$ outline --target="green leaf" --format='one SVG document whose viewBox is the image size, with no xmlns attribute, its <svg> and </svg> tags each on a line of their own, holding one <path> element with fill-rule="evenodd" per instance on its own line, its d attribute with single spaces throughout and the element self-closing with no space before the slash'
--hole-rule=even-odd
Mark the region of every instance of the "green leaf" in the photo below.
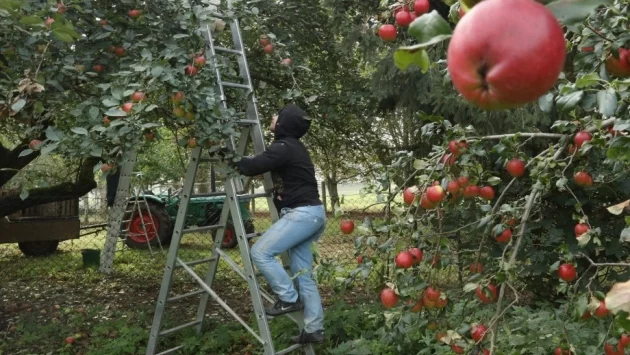
<svg viewBox="0 0 630 355">
<path fill-rule="evenodd" d="M 607 157 L 612 160 L 623 161 L 630 161 L 630 137 L 624 136 L 616 136 L 611 142 L 609 148 L 606 153 Z"/>
<path fill-rule="evenodd" d="M 105 107 L 110 107 L 117 106 L 121 103 L 119 102 L 121 101 L 109 98 L 107 99 L 102 100 L 103 105 L 107 106 Z"/>
<path fill-rule="evenodd" d="M 561 111 L 569 111 L 576 107 L 579 102 L 584 95 L 584 91 L 576 91 L 560 97 L 557 100 L 557 104 Z"/>
<path fill-rule="evenodd" d="M 147 48 L 143 48 L 141 52 L 141 56 L 146 59 L 150 61 L 152 60 L 152 54 Z"/>
<path fill-rule="evenodd" d="M 26 200 L 24 199 L 28 198 L 29 194 L 28 190 L 24 189 L 23 188 L 19 196 L 22 200 Z"/>
<path fill-rule="evenodd" d="M 87 129 L 86 129 L 82 127 L 75 127 L 71 128 L 71 131 L 77 134 L 82 135 L 87 135 L 88 133 Z"/>
<path fill-rule="evenodd" d="M 547 5 L 547 6 L 561 23 L 568 25 L 575 24 L 581 22 L 599 6 L 604 5 L 612 4 L 613 0 L 556 0 Z"/>
<path fill-rule="evenodd" d="M 560 191 L 564 191 L 565 189 L 564 187 L 567 185 L 568 181 L 569 180 L 565 177 L 563 177 L 557 180 L 559 181 L 556 182 L 556 186 Z"/>
<path fill-rule="evenodd" d="M 122 100 L 124 95 L 127 96 L 134 92 L 132 90 L 131 93 L 126 93 L 128 92 L 123 93 L 123 88 L 119 87 L 112 87 L 110 91 L 111 91 L 112 97 L 117 100 Z"/>
<path fill-rule="evenodd" d="M 52 30 L 52 33 L 54 37 L 61 41 L 69 43 L 75 42 L 73 36 L 66 31 L 61 27 Z"/>
<path fill-rule="evenodd" d="M 94 119 L 98 117 L 100 110 L 99 111 L 98 107 L 93 106 L 89 109 L 88 113 L 91 118 Z"/>
<path fill-rule="evenodd" d="M 615 90 L 611 88 L 607 90 L 600 90 L 597 94 L 597 99 L 599 112 L 605 117 L 609 117 L 615 113 L 617 106 L 617 96 Z"/>
<path fill-rule="evenodd" d="M 46 134 L 47 139 L 51 140 L 52 141 L 59 141 L 60 139 L 60 137 L 58 133 L 59 132 L 58 129 L 53 126 L 48 126 L 45 132 Z"/>
<path fill-rule="evenodd" d="M 476 283 L 467 283 L 463 288 L 464 292 L 468 293 L 469 292 L 473 291 L 477 289 L 479 285 Z"/>
<path fill-rule="evenodd" d="M 594 72 L 593 73 L 589 73 L 584 75 L 576 80 L 576 87 L 579 88 L 583 88 L 595 85 L 599 83 L 600 79 L 598 74 Z"/>
<path fill-rule="evenodd" d="M 501 179 L 498 177 L 489 177 L 487 181 L 490 185 L 495 186 L 501 183 Z"/>
<path fill-rule="evenodd" d="M 620 242 L 630 242 L 630 227 L 629 227 L 622 229 L 620 236 Z"/>
<path fill-rule="evenodd" d="M 42 25 L 44 24 L 44 20 L 42 18 L 35 16 L 25 16 L 21 18 L 19 22 L 20 24 L 29 25 Z"/>
<path fill-rule="evenodd" d="M 172 37 L 175 39 L 177 39 L 189 37 L 189 35 L 187 34 L 176 34 Z"/>
<path fill-rule="evenodd" d="M 162 73 L 164 69 L 164 67 L 160 66 L 156 66 L 151 69 L 151 75 L 154 77 L 159 77 Z"/>
<path fill-rule="evenodd" d="M 18 99 L 16 102 L 11 105 L 11 110 L 16 112 L 16 113 L 18 112 L 25 106 L 26 102 L 24 99 Z"/>
<path fill-rule="evenodd" d="M 20 153 L 18 157 L 21 157 L 26 156 L 34 152 L 32 151 L 34 150 L 26 148 L 28 149 L 26 149 L 21 152 Z"/>
<path fill-rule="evenodd" d="M 58 146 L 59 146 L 60 142 L 53 142 L 42 147 L 40 153 L 43 156 L 48 154 L 55 150 Z"/>
<path fill-rule="evenodd" d="M 422 73 L 426 73 L 428 71 L 430 60 L 427 53 L 424 49 L 412 46 L 410 47 L 402 47 L 396 50 L 394 54 L 394 61 L 396 66 L 401 70 L 406 70 L 411 64 L 415 64 L 421 69 Z"/>
<path fill-rule="evenodd" d="M 148 106 L 147 106 L 145 110 L 145 112 L 149 112 L 153 110 L 159 106 L 152 104 Z"/>
<path fill-rule="evenodd" d="M 417 39 L 420 45 L 427 46 L 437 43 L 450 38 L 452 34 L 452 30 L 448 22 L 435 10 L 423 15 L 414 20 L 409 27 L 408 34 Z"/>
<path fill-rule="evenodd" d="M 552 93 L 548 93 L 548 94 L 541 96 L 538 101 L 540 109 L 544 112 L 546 113 L 550 113 L 552 111 L 554 95 Z"/>
</svg>

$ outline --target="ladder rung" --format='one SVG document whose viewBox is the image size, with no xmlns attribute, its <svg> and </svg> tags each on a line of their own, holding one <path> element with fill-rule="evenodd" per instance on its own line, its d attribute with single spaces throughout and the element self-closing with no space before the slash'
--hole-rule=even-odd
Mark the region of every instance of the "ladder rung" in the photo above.
<svg viewBox="0 0 630 355">
<path fill-rule="evenodd" d="M 210 16 L 213 17 L 218 18 L 224 20 L 231 20 L 233 19 L 225 15 L 218 13 L 211 13 Z"/>
<path fill-rule="evenodd" d="M 237 197 L 239 199 L 253 199 L 261 197 L 266 197 L 270 196 L 270 193 L 264 192 L 266 193 L 247 194 L 238 194 Z"/>
<path fill-rule="evenodd" d="M 209 258 L 200 259 L 187 262 L 183 262 L 188 266 L 193 266 L 209 262 L 216 260 L 217 259 L 213 257 L 209 257 Z M 181 265 L 177 264 L 176 263 L 176 267 L 181 267 Z"/>
<path fill-rule="evenodd" d="M 258 237 L 262 235 L 262 232 L 257 232 L 248 234 L 245 235 L 248 240 L 253 238 Z"/>
<path fill-rule="evenodd" d="M 249 90 L 250 89 L 250 85 L 246 85 L 237 83 L 221 81 L 221 85 L 228 87 L 231 87 L 236 88 Z"/>
<path fill-rule="evenodd" d="M 242 119 L 244 120 L 240 120 L 236 121 L 236 123 L 244 126 L 247 125 L 255 125 L 259 124 L 259 121 L 257 120 L 250 120 Z"/>
<path fill-rule="evenodd" d="M 184 345 L 180 345 L 175 347 L 164 351 L 157 354 L 155 355 L 163 355 L 170 354 L 176 351 L 184 348 Z"/>
<path fill-rule="evenodd" d="M 302 344 L 295 344 L 291 346 L 275 353 L 275 355 L 282 355 L 287 354 L 302 347 Z"/>
<path fill-rule="evenodd" d="M 224 196 L 227 194 L 224 192 L 214 192 L 212 193 L 205 193 L 195 194 L 191 195 L 191 198 L 213 197 Z"/>
<path fill-rule="evenodd" d="M 222 52 L 230 53 L 232 54 L 243 55 L 243 52 L 241 51 L 236 50 L 228 48 L 215 46 L 217 47 L 214 47 L 215 51 Z"/>
<path fill-rule="evenodd" d="M 161 336 L 167 335 L 172 333 L 201 323 L 201 321 L 195 320 L 175 327 L 173 328 L 168 329 L 161 332 L 158 334 Z"/>
<path fill-rule="evenodd" d="M 183 230 L 182 233 L 183 234 L 193 233 L 197 233 L 209 231 L 216 230 L 224 226 L 220 225 L 210 225 L 212 226 L 196 227 L 188 228 Z"/>
<path fill-rule="evenodd" d="M 168 302 L 174 301 L 190 297 L 201 294 L 205 292 L 205 291 L 201 289 L 199 290 L 198 290 L 183 294 L 174 296 L 169 298 L 168 297 Z"/>
<path fill-rule="evenodd" d="M 208 157 L 204 157 L 199 159 L 200 162 L 211 163 L 220 163 L 221 161 L 220 159 L 216 158 Z"/>
</svg>

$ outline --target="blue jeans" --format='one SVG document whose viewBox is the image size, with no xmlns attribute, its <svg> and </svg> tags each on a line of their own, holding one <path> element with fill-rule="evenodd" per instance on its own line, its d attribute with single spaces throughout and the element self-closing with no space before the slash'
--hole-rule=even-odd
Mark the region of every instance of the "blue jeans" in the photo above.
<svg viewBox="0 0 630 355">
<path fill-rule="evenodd" d="M 298 294 L 289 275 L 275 257 L 288 250 L 290 261 L 290 269 L 293 274 L 300 274 L 296 277 L 300 298 L 304 305 L 305 332 L 312 332 L 323 329 L 323 308 L 320 295 L 315 281 L 312 277 L 313 255 L 310 249 L 310 245 L 318 240 L 324 232 L 326 223 L 326 216 L 323 205 L 292 208 L 294 209 L 284 208 L 280 211 L 280 219 L 269 228 L 251 248 L 251 256 L 255 265 L 281 300 L 285 302 L 297 302 Z"/>
</svg>

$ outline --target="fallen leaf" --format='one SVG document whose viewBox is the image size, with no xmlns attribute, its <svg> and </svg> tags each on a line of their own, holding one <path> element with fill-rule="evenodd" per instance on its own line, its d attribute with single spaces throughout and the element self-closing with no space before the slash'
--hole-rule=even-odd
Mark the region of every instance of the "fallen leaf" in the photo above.
<svg viewBox="0 0 630 355">
<path fill-rule="evenodd" d="M 609 207 L 606 209 L 611 213 L 615 215 L 620 215 L 624 210 L 630 206 L 630 200 L 628 200 Z"/>
</svg>

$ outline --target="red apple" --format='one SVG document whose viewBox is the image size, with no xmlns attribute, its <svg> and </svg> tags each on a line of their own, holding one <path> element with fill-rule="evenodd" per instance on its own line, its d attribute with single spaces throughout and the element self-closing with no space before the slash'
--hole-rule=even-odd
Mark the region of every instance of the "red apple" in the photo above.
<svg viewBox="0 0 630 355">
<path fill-rule="evenodd" d="M 487 304 L 495 302 L 497 298 L 497 290 L 495 285 L 491 284 L 488 285 L 488 286 L 482 289 L 482 287 L 478 286 L 476 290 L 476 294 L 482 303 Z"/>
<path fill-rule="evenodd" d="M 614 348 L 612 345 L 607 343 L 604 348 L 605 352 L 605 355 L 624 355 L 624 351 L 619 351 L 619 350 Z"/>
<path fill-rule="evenodd" d="M 354 228 L 354 222 L 351 220 L 347 220 L 345 219 L 340 222 L 340 230 L 345 234 L 349 234 L 353 232 Z"/>
<path fill-rule="evenodd" d="M 441 255 L 437 254 L 433 256 L 430 262 L 430 264 L 433 268 L 437 268 L 439 266 L 440 262 L 440 256 Z"/>
<path fill-rule="evenodd" d="M 490 200 L 494 199 L 495 195 L 495 191 L 494 191 L 493 187 L 489 186 L 483 186 L 479 191 L 479 193 L 480 197 L 486 200 Z"/>
<path fill-rule="evenodd" d="M 447 56 L 448 68 L 452 82 L 459 93 L 466 99 L 482 109 L 498 109 L 515 108 L 536 100 L 550 89 L 557 80 L 563 68 L 565 57 L 565 40 L 562 28 L 557 19 L 549 9 L 536 1 L 526 0 L 485 0 L 475 5 L 474 9 L 458 22 L 449 44 Z"/>
<path fill-rule="evenodd" d="M 422 300 L 418 300 L 413 306 L 411 310 L 412 313 L 416 313 L 421 311 L 423 304 Z M 411 299 L 408 301 L 408 305 L 411 305 L 413 301 Z"/>
<path fill-rule="evenodd" d="M 464 176 L 461 176 L 457 178 L 457 183 L 459 184 L 460 188 L 465 188 L 469 185 L 469 181 L 468 177 Z"/>
<path fill-rule="evenodd" d="M 513 177 L 521 177 L 524 175 L 525 171 L 525 166 L 526 164 L 521 160 L 517 158 L 510 160 L 506 165 L 506 169 L 509 175 Z"/>
<path fill-rule="evenodd" d="M 103 19 L 102 18 L 99 22 L 100 25 L 103 26 L 107 25 L 107 20 Z"/>
<path fill-rule="evenodd" d="M 452 194 L 456 194 L 459 193 L 460 187 L 459 183 L 456 181 L 450 181 L 447 185 L 447 191 Z"/>
<path fill-rule="evenodd" d="M 416 198 L 416 194 L 412 191 L 414 189 L 410 188 L 406 188 L 403 192 L 403 200 L 406 205 L 411 205 L 415 199 Z"/>
<path fill-rule="evenodd" d="M 128 103 L 123 104 L 121 108 L 124 112 L 129 113 L 133 110 L 133 106 L 134 104 L 130 102 L 126 102 Z"/>
<path fill-rule="evenodd" d="M 48 17 L 45 21 L 45 24 L 46 28 L 50 28 L 51 26 L 55 21 L 55 19 L 53 18 Z"/>
<path fill-rule="evenodd" d="M 592 178 L 589 173 L 582 171 L 578 172 L 574 175 L 574 181 L 577 186 L 584 187 L 588 187 L 592 186 L 593 182 Z"/>
<path fill-rule="evenodd" d="M 476 185 L 471 185 L 469 186 L 468 186 L 464 189 L 463 194 L 464 198 L 468 198 L 466 199 L 473 198 L 479 196 L 480 192 L 480 190 L 478 186 Z"/>
<path fill-rule="evenodd" d="M 391 24 L 385 24 L 379 28 L 379 35 L 382 40 L 389 42 L 396 40 L 397 36 L 397 31 L 395 26 Z"/>
<path fill-rule="evenodd" d="M 623 48 L 619 48 L 618 53 L 620 58 L 616 58 L 611 54 L 607 57 L 606 62 L 606 70 L 611 74 L 615 76 L 622 77 L 630 77 L 630 50 Z"/>
<path fill-rule="evenodd" d="M 472 339 L 476 342 L 480 342 L 483 338 L 484 339 L 486 334 L 488 330 L 483 324 L 479 324 L 477 325 L 472 327 L 471 330 L 471 335 Z"/>
<path fill-rule="evenodd" d="M 574 137 L 574 142 L 575 146 L 579 149 L 584 143 L 591 140 L 593 136 L 589 133 L 585 131 L 579 131 Z"/>
<path fill-rule="evenodd" d="M 595 309 L 594 316 L 595 316 L 599 318 L 603 318 L 609 315 L 609 311 L 606 307 L 605 301 L 601 299 L 600 304 L 596 310 Z"/>
<path fill-rule="evenodd" d="M 506 228 L 500 235 L 496 237 L 496 241 L 500 243 L 505 243 L 509 242 L 512 236 L 512 231 L 510 228 Z"/>
<path fill-rule="evenodd" d="M 198 68 L 193 65 L 188 65 L 185 69 L 185 71 L 184 71 L 187 76 L 192 76 L 190 77 L 197 75 L 198 71 Z"/>
<path fill-rule="evenodd" d="M 362 264 L 364 259 L 363 255 L 359 255 L 357 258 L 357 262 L 358 264 Z"/>
<path fill-rule="evenodd" d="M 61 14 L 66 13 L 67 9 L 65 5 L 63 3 L 59 2 L 58 2 L 56 6 L 57 8 L 57 13 Z"/>
<path fill-rule="evenodd" d="M 421 203 L 420 203 L 423 208 L 429 210 L 427 209 L 432 209 L 436 207 L 438 205 L 435 203 L 431 202 L 428 198 L 426 194 L 423 194 L 421 197 Z"/>
<path fill-rule="evenodd" d="M 574 232 L 576 237 L 578 237 L 585 233 L 589 231 L 590 229 L 588 225 L 583 223 L 578 223 L 574 228 Z"/>
<path fill-rule="evenodd" d="M 292 64 L 292 60 L 290 58 L 286 58 L 281 61 L 281 65 L 286 66 L 290 66 Z"/>
<path fill-rule="evenodd" d="M 176 104 L 180 103 L 183 99 L 184 97 L 184 93 L 180 91 L 178 92 L 176 92 L 171 98 L 171 102 L 175 104 Z"/>
<path fill-rule="evenodd" d="M 400 268 L 406 269 L 412 266 L 414 261 L 413 257 L 410 253 L 406 251 L 402 251 L 396 256 L 395 261 L 396 266 Z"/>
<path fill-rule="evenodd" d="M 391 308 L 395 306 L 398 301 L 398 296 L 393 290 L 389 288 L 386 288 L 381 291 L 380 298 L 383 305 L 387 308 Z"/>
<path fill-rule="evenodd" d="M 70 337 L 66 337 L 65 339 L 65 343 L 67 344 L 71 344 L 75 342 L 75 338 L 71 336 Z"/>
<path fill-rule="evenodd" d="M 439 162 L 448 166 L 452 166 L 455 162 L 457 160 L 457 156 L 452 154 L 444 154 Z"/>
<path fill-rule="evenodd" d="M 264 35 L 261 35 L 260 38 L 259 42 L 262 47 L 264 47 L 268 45 L 270 43 L 268 37 Z"/>
<path fill-rule="evenodd" d="M 395 19 L 397 24 L 401 27 L 408 27 L 409 25 L 412 21 L 410 13 L 407 11 L 401 11 L 397 13 L 396 12 Z"/>
<path fill-rule="evenodd" d="M 554 352 L 554 355 L 571 355 L 569 350 L 562 349 L 561 347 L 557 347 Z"/>
<path fill-rule="evenodd" d="M 110 126 L 108 125 L 112 122 L 111 121 L 108 116 L 104 116 L 103 119 L 103 124 L 106 126 Z"/>
<path fill-rule="evenodd" d="M 413 258 L 413 264 L 416 265 L 420 263 L 423 259 L 423 252 L 421 249 L 417 248 L 413 248 L 409 250 L 409 252 Z"/>
<path fill-rule="evenodd" d="M 414 11 L 417 16 L 420 16 L 424 14 L 429 12 L 430 4 L 428 0 L 415 0 L 414 5 Z"/>
<path fill-rule="evenodd" d="M 575 267 L 573 265 L 569 264 L 563 264 L 559 266 L 558 270 L 558 274 L 561 279 L 567 282 L 571 282 L 575 280 L 577 276 L 577 272 Z"/>
<path fill-rule="evenodd" d="M 93 66 L 93 71 L 97 73 L 99 73 L 103 71 L 104 70 L 104 66 L 100 64 L 97 64 Z"/>
<path fill-rule="evenodd" d="M 145 132 L 145 136 L 144 134 L 146 140 L 148 141 L 152 141 L 154 140 L 154 136 L 153 132 L 147 132 L 146 134 Z"/>
<path fill-rule="evenodd" d="M 458 141 L 454 140 L 451 140 L 448 145 L 448 149 L 454 156 L 458 156 L 464 153 L 468 148 L 468 144 L 466 141 L 462 140 Z"/>
<path fill-rule="evenodd" d="M 116 56 L 121 57 L 125 55 L 126 53 L 125 49 L 122 47 L 115 47 L 114 52 Z"/>
<path fill-rule="evenodd" d="M 460 346 L 454 343 L 453 342 L 450 346 L 452 351 L 457 354 L 464 354 L 465 350 Z"/>
<path fill-rule="evenodd" d="M 430 301 L 437 301 L 440 297 L 441 293 L 439 290 L 435 289 L 432 287 L 428 287 L 425 291 L 425 297 Z"/>
<path fill-rule="evenodd" d="M 146 95 L 144 92 L 136 91 L 131 96 L 131 100 L 135 102 L 139 102 L 145 99 L 146 99 Z"/>
<path fill-rule="evenodd" d="M 32 150 L 38 150 L 41 148 L 41 144 L 42 144 L 41 140 L 35 139 L 29 143 L 29 148 Z"/>
<path fill-rule="evenodd" d="M 264 48 L 264 52 L 268 54 L 272 53 L 274 48 L 273 44 L 267 44 Z"/>
<path fill-rule="evenodd" d="M 426 195 L 429 201 L 433 203 L 438 203 L 442 201 L 445 196 L 445 193 L 443 189 L 440 185 L 436 185 L 429 187 L 427 190 Z"/>
<path fill-rule="evenodd" d="M 473 262 L 469 267 L 469 271 L 474 274 L 477 273 L 481 273 L 483 270 L 483 264 L 479 262 Z"/>
<path fill-rule="evenodd" d="M 141 10 L 133 9 L 131 10 L 129 10 L 128 15 L 132 18 L 137 18 L 141 16 Z"/>
<path fill-rule="evenodd" d="M 206 64 L 206 58 L 203 56 L 196 56 L 194 60 L 194 65 L 199 68 L 205 66 Z"/>
</svg>

